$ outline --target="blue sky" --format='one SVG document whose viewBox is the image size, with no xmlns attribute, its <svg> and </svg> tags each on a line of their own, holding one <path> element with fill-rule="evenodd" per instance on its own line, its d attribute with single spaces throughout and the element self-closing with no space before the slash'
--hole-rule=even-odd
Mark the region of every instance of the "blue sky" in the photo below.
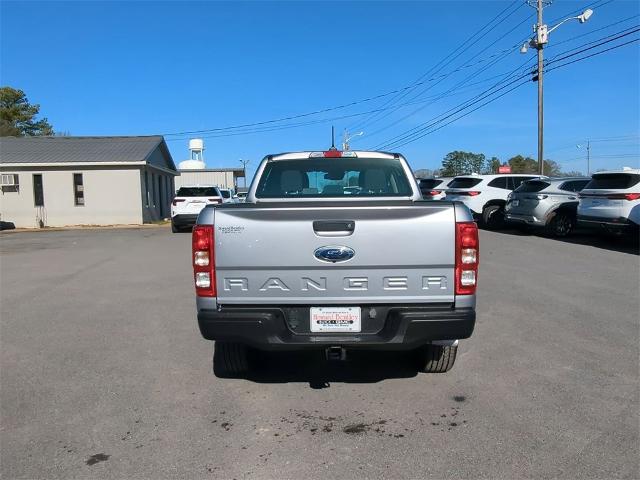
<svg viewBox="0 0 640 480">
<path fill-rule="evenodd" d="M 327 148 L 332 123 L 339 135 L 345 127 L 366 133 L 352 144 L 353 148 L 373 147 L 422 124 L 491 87 L 499 79 L 489 79 L 535 59 L 533 49 L 523 56 L 515 46 L 531 34 L 534 10 L 521 1 L 502 1 L 326 2 L 12 2 L 1 1 L 0 83 L 24 90 L 57 129 L 75 135 L 130 135 L 165 134 L 246 124 L 319 110 L 390 92 L 410 85 L 471 37 L 456 59 L 425 76 L 426 82 L 399 100 L 393 95 L 289 122 L 328 121 L 299 127 L 220 137 L 220 131 L 205 133 L 205 159 L 210 167 L 239 165 L 239 158 L 251 159 L 250 171 L 266 153 Z M 585 152 L 574 146 L 591 138 L 593 169 L 640 165 L 640 50 L 638 42 L 550 72 L 545 76 L 545 156 L 560 162 L 565 170 L 586 170 Z M 516 153 L 536 157 L 536 83 L 529 83 L 439 130 L 398 148 L 416 168 L 436 168 L 449 150 L 468 150 L 505 160 Z M 557 0 L 544 11 L 547 23 L 592 4 L 595 12 L 587 23 L 569 22 L 553 33 L 545 55 L 549 59 L 640 23 L 640 2 L 629 0 Z M 186 159 L 188 135 L 166 135 L 175 162 Z M 327 120 L 395 105 L 401 103 L 423 102 L 369 115 Z M 582 54 L 586 55 L 639 37 L 637 32 Z M 492 29 L 473 35 L 506 8 Z M 433 100 L 456 86 L 447 97 Z M 580 54 L 557 63 L 578 59 Z"/>
</svg>

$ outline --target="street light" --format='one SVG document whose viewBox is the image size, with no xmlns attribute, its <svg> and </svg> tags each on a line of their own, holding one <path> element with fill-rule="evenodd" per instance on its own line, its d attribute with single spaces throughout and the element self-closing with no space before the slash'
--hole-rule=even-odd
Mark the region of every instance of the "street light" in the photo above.
<svg viewBox="0 0 640 480">
<path fill-rule="evenodd" d="M 343 150 L 345 151 L 349 150 L 349 143 L 354 137 L 361 136 L 365 133 L 362 131 L 356 133 L 351 135 L 349 135 L 346 129 L 343 133 Z"/>
<path fill-rule="evenodd" d="M 537 50 L 537 58 L 538 62 L 537 69 L 538 95 L 538 158 L 539 172 L 542 176 L 544 169 L 543 137 L 544 125 L 543 102 L 543 51 L 544 45 L 548 43 L 549 34 L 566 22 L 572 20 L 577 20 L 582 24 L 586 22 L 594 13 L 592 9 L 586 9 L 581 15 L 566 18 L 554 26 L 550 28 L 543 22 L 543 11 L 544 5 L 551 3 L 547 0 L 536 0 L 537 22 L 534 26 L 534 31 L 536 34 L 530 41 L 523 44 L 519 51 L 524 54 L 527 53 L 529 46 Z"/>
<path fill-rule="evenodd" d="M 246 166 L 249 162 L 250 164 L 250 160 L 244 160 L 240 159 L 239 161 L 242 165 L 243 169 L 243 180 L 244 185 L 245 189 L 247 185 L 246 176 Z"/>
<path fill-rule="evenodd" d="M 586 145 L 587 146 L 579 144 L 575 147 L 579 149 L 586 148 L 587 154 L 587 176 L 591 175 L 590 174 L 590 140 L 587 140 Z"/>
</svg>

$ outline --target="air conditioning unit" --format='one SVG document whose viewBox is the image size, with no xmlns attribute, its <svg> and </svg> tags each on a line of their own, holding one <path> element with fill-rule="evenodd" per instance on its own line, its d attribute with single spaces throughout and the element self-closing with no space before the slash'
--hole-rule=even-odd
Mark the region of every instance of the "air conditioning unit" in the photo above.
<svg viewBox="0 0 640 480">
<path fill-rule="evenodd" d="M 2 174 L 1 177 L 0 185 L 3 186 L 17 186 L 19 183 L 19 178 L 17 174 Z"/>
</svg>

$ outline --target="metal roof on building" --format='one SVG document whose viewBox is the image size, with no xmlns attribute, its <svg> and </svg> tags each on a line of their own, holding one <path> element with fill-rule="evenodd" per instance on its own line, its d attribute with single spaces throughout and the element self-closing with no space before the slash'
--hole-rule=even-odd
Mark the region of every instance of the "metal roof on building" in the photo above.
<svg viewBox="0 0 640 480">
<path fill-rule="evenodd" d="M 52 137 L 0 137 L 0 164 L 51 164 L 82 163 L 145 162 L 158 147 L 166 157 L 169 168 L 175 171 L 175 165 L 162 136 L 115 136 L 87 137 L 56 136 Z"/>
<path fill-rule="evenodd" d="M 226 172 L 243 173 L 244 171 L 242 167 L 234 168 L 223 167 L 219 168 L 215 168 L 193 169 L 178 169 L 178 171 L 182 173 L 197 172 Z"/>
</svg>

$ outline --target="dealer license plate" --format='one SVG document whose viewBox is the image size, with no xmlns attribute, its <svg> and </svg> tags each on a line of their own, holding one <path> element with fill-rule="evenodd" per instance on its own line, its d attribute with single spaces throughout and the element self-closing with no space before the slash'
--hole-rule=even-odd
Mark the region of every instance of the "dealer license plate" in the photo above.
<svg viewBox="0 0 640 480">
<path fill-rule="evenodd" d="M 310 307 L 310 326 L 311 332 L 361 332 L 361 311 L 360 307 Z"/>
</svg>

